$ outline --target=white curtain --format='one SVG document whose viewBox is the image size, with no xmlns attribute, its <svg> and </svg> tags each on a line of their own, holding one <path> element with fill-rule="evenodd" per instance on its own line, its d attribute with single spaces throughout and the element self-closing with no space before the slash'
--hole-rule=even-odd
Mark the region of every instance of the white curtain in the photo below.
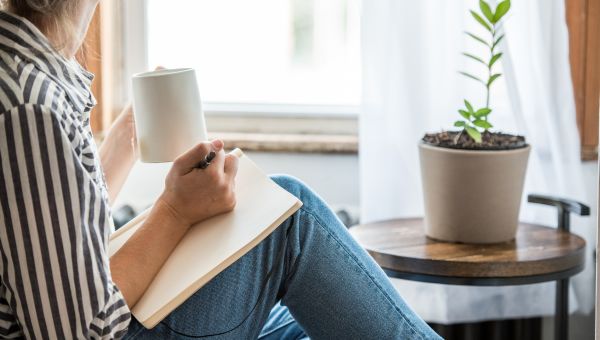
<svg viewBox="0 0 600 340">
<path fill-rule="evenodd" d="M 363 104 L 360 121 L 361 215 L 363 222 L 399 217 L 422 216 L 423 212 L 417 144 L 424 133 L 450 129 L 465 97 L 483 107 L 484 93 L 480 85 L 459 75 L 457 71 L 482 72 L 472 62 L 461 56 L 461 51 L 480 53 L 480 44 L 471 40 L 463 31 L 485 34 L 467 11 L 478 7 L 477 0 L 371 0 L 362 2 Z M 525 193 L 545 193 L 586 201 L 584 185 L 568 55 L 568 35 L 565 18 L 564 0 L 514 0 L 503 25 L 506 37 L 501 45 L 504 55 L 501 71 L 505 74 L 492 90 L 491 106 L 494 110 L 490 118 L 498 130 L 525 135 L 533 147 L 526 182 Z M 429 321 L 447 323 L 503 318 L 549 315 L 554 314 L 554 283 L 508 287 L 486 287 L 476 288 L 418 283 L 395 280 L 401 294 L 422 317 Z M 595 236 L 594 218 L 573 220 L 573 230 L 588 240 L 587 270 L 571 281 L 571 311 L 589 312 L 593 307 L 594 285 L 592 253 Z M 521 219 L 553 226 L 556 222 L 555 211 L 550 208 L 532 207 L 524 198 Z"/>
</svg>

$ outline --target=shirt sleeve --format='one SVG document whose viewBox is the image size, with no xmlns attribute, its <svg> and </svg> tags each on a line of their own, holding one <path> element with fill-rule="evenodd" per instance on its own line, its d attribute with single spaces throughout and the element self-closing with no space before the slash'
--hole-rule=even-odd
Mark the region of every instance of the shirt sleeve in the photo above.
<svg viewBox="0 0 600 340">
<path fill-rule="evenodd" d="M 130 312 L 119 290 L 112 281 L 107 250 L 110 225 L 109 207 L 98 184 L 90 176 L 89 165 L 82 157 L 82 146 L 86 139 L 75 122 L 68 122 L 66 116 L 47 107 L 29 104 L 16 107 L 0 116 L 0 274 L 6 290 L 7 302 L 25 337 L 30 339 L 119 338 L 125 334 L 131 317 Z"/>
</svg>

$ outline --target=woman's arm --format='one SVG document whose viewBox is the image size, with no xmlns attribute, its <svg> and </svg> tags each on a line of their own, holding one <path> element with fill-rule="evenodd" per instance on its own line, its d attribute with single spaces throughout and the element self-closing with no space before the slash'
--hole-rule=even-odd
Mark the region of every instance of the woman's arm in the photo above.
<svg viewBox="0 0 600 340">
<path fill-rule="evenodd" d="M 130 308 L 134 306 L 143 294 L 170 254 L 192 224 L 231 210 L 235 206 L 234 186 L 237 169 L 237 156 L 224 154 L 222 141 L 213 141 L 199 144 L 178 158 L 174 163 L 165 182 L 165 190 L 159 198 L 142 226 L 110 259 L 110 266 L 113 280 L 119 288 Z M 198 169 L 197 165 L 211 151 L 215 151 L 216 157 L 206 169 Z"/>
<path fill-rule="evenodd" d="M 122 293 L 130 309 L 135 305 L 177 244 L 189 229 L 190 225 L 181 221 L 173 211 L 159 199 L 154 205 L 150 213 L 142 226 L 122 247 L 119 251 L 110 258 L 110 269 L 113 280 Z"/>
<path fill-rule="evenodd" d="M 109 227 L 109 209 L 104 203 L 101 190 L 89 173 L 81 156 L 81 148 L 87 135 L 77 136 L 79 130 L 70 128 L 69 115 L 45 106 L 23 104 L 3 114 L 0 120 L 0 203 L 0 257 L 2 261 L 2 289 L 7 292 L 12 314 L 22 331 L 24 338 L 33 339 L 49 338 L 58 339 L 120 338 L 126 332 L 130 316 L 125 300 L 110 275 L 106 239 Z"/>
<path fill-rule="evenodd" d="M 124 183 L 128 175 L 138 158 L 137 143 L 135 128 L 135 124 L 132 107 L 129 105 L 120 115 L 109 130 L 99 149 L 100 159 L 104 173 L 111 202 L 114 202 Z"/>
</svg>

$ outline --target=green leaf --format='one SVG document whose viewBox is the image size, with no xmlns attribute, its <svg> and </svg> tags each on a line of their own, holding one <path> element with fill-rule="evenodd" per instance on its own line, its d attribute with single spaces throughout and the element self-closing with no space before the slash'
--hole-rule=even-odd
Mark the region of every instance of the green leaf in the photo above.
<svg viewBox="0 0 600 340">
<path fill-rule="evenodd" d="M 509 10 L 511 6 L 511 4 L 510 0 L 506 0 L 500 3 L 499 3 L 496 9 L 493 19 L 493 21 L 491 20 L 494 23 L 499 22 L 502 18 Z"/>
<path fill-rule="evenodd" d="M 475 112 L 474 115 L 476 118 L 480 118 L 489 115 L 492 111 L 492 110 L 488 108 L 482 108 Z"/>
<path fill-rule="evenodd" d="M 479 2 L 479 4 L 481 11 L 484 15 L 491 23 L 495 23 L 494 18 L 494 14 L 491 9 L 490 7 L 485 1 L 481 0 Z"/>
<path fill-rule="evenodd" d="M 491 47 L 484 39 L 477 36 L 469 32 L 464 32 L 475 40 L 483 44 L 489 48 L 491 48 Z"/>
<path fill-rule="evenodd" d="M 492 49 L 495 49 L 500 42 L 504 37 L 504 34 L 502 34 L 502 35 L 498 37 L 492 46 Z"/>
<path fill-rule="evenodd" d="M 464 110 L 458 110 L 458 111 L 462 117 L 463 116 L 465 119 L 469 120 L 471 115 L 470 113 Z"/>
<path fill-rule="evenodd" d="M 487 130 L 493 127 L 494 126 L 487 121 L 478 119 L 473 122 L 474 125 Z"/>
<path fill-rule="evenodd" d="M 463 121 L 456 121 L 454 124 L 455 127 L 463 127 L 467 124 Z"/>
<path fill-rule="evenodd" d="M 468 110 L 470 114 L 474 114 L 474 110 L 473 107 L 469 101 L 465 99 L 464 101 L 465 105 Z"/>
<path fill-rule="evenodd" d="M 493 55 L 491 59 L 490 58 L 489 67 L 490 68 L 502 57 L 503 53 L 499 53 L 494 55 Z"/>
<path fill-rule="evenodd" d="M 467 57 L 479 62 L 486 66 L 487 66 L 487 63 L 480 58 L 471 54 L 462 52 L 462 54 Z"/>
<path fill-rule="evenodd" d="M 491 76 L 488 81 L 487 86 L 490 87 L 494 81 L 500 77 L 502 75 L 500 74 L 495 74 Z"/>
<path fill-rule="evenodd" d="M 484 81 L 477 77 L 465 72 L 460 71 L 459 73 L 467 77 L 479 82 L 485 85 L 487 84 Z"/>
<path fill-rule="evenodd" d="M 470 126 L 465 126 L 465 129 L 470 137 L 478 143 L 481 143 L 482 141 L 481 133 L 475 128 Z"/>
<path fill-rule="evenodd" d="M 490 32 L 494 32 L 493 31 L 489 24 L 478 14 L 472 10 L 470 11 L 475 20 L 477 21 Z"/>
</svg>

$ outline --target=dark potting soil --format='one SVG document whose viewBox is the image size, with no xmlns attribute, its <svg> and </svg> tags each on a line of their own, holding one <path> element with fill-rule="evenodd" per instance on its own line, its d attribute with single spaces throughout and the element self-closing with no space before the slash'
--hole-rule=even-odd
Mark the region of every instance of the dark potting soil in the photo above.
<svg viewBox="0 0 600 340">
<path fill-rule="evenodd" d="M 425 135 L 422 140 L 425 144 L 447 148 L 469 150 L 487 150 L 492 151 L 517 149 L 526 147 L 528 145 L 525 140 L 526 137 L 494 132 L 487 132 L 482 133 L 482 143 L 476 143 L 466 132 L 454 131 L 443 131 L 438 133 L 426 134 Z"/>
</svg>

